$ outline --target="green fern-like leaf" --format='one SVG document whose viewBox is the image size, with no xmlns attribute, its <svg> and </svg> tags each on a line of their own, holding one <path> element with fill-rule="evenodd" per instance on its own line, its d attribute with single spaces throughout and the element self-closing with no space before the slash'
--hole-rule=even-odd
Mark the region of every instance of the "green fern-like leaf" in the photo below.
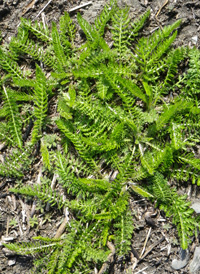
<svg viewBox="0 0 200 274">
<path fill-rule="evenodd" d="M 176 21 L 173 25 L 164 27 L 162 31 L 160 30 L 157 31 L 149 37 L 148 38 L 142 37 L 139 41 L 134 50 L 135 54 L 135 60 L 138 65 L 140 72 L 142 72 L 141 79 L 142 77 L 145 81 L 146 80 L 152 81 L 152 75 L 154 75 L 153 79 L 155 79 L 156 75 L 159 71 L 163 70 L 163 65 L 160 59 L 163 55 L 167 53 L 170 46 L 174 40 L 176 36 L 176 32 L 175 32 L 170 36 L 171 33 L 180 25 L 181 21 Z"/>
<path fill-rule="evenodd" d="M 19 109 L 17 104 L 12 93 L 11 94 L 10 89 L 3 86 L 2 91 L 4 101 L 4 105 L 3 110 L 5 115 L 6 115 L 8 122 L 7 128 L 8 128 L 10 136 L 9 138 L 12 138 L 14 145 L 16 145 L 20 148 L 22 148 L 22 135 L 21 130 L 22 124 L 19 113 Z"/>
<path fill-rule="evenodd" d="M 71 50 L 75 47 L 74 45 L 75 41 L 76 28 L 71 19 L 68 13 L 65 12 L 63 16 L 62 15 L 59 22 L 60 34 L 60 38 L 61 44 L 62 44 L 66 55 L 71 55 Z"/>
<path fill-rule="evenodd" d="M 30 40 L 24 41 L 26 42 L 21 41 L 21 40 L 20 36 L 18 39 L 13 39 L 12 43 L 12 47 L 17 51 L 23 52 L 32 57 L 33 59 L 41 61 L 46 65 L 56 70 L 57 68 L 56 59 L 54 55 L 53 54 L 52 48 L 46 48 L 46 50 L 44 50 L 43 46 L 42 46 L 38 43 L 33 42 L 35 41 Z"/>
<path fill-rule="evenodd" d="M 75 135 L 70 129 L 68 124 L 63 120 L 56 121 L 58 126 L 65 135 L 74 145 L 78 151 L 80 155 L 91 167 L 96 168 L 97 168 L 97 166 L 95 162 L 90 155 L 87 149 L 87 148 L 81 140 L 81 138 Z"/>
<path fill-rule="evenodd" d="M 142 28 L 149 17 L 150 15 L 150 10 L 147 10 L 146 12 L 132 23 L 131 22 L 131 27 L 130 32 L 128 37 L 131 41 L 135 40 L 135 37 L 139 35 L 138 34 L 141 28 Z"/>
<path fill-rule="evenodd" d="M 96 46 L 99 46 L 103 48 L 104 50 L 108 50 L 109 48 L 106 43 L 104 39 L 99 35 L 101 34 L 97 32 L 96 29 L 92 26 L 78 13 L 77 15 L 77 19 L 80 26 L 85 34 L 87 39 L 90 43 L 93 42 L 94 42 Z M 101 31 L 102 33 L 102 30 Z"/>
<path fill-rule="evenodd" d="M 41 185 L 34 185 L 33 187 L 27 186 L 17 189 L 18 188 L 11 188 L 10 191 L 14 193 L 17 193 L 28 196 L 33 197 L 37 196 L 41 201 L 50 203 L 51 205 L 52 206 L 57 205 L 57 206 L 59 209 L 63 207 L 67 204 L 64 202 L 63 201 L 62 197 L 59 196 L 59 194 L 52 190 L 51 189 L 47 184 L 43 184 Z"/>
<path fill-rule="evenodd" d="M 0 164 L 0 175 L 4 176 L 17 177 L 23 177 L 24 171 L 26 171 L 30 164 L 32 160 L 30 156 L 30 153 L 31 147 L 27 147 L 27 149 L 19 150 L 13 150 L 11 155 L 7 156 L 3 163 Z"/>
<path fill-rule="evenodd" d="M 103 36 L 105 29 L 105 27 L 107 23 L 111 18 L 116 9 L 116 1 L 110 1 L 109 5 L 106 4 L 101 12 L 101 14 L 95 20 L 95 27 L 97 31 L 100 35 L 101 36 Z"/>
<path fill-rule="evenodd" d="M 60 36 L 58 32 L 56 24 L 53 21 L 52 24 L 52 40 L 54 51 L 57 61 L 57 66 L 58 71 L 63 71 L 63 70 L 66 65 L 66 58 L 63 47 L 62 47 L 60 39 Z"/>
<path fill-rule="evenodd" d="M 157 203 L 161 209 L 163 209 L 168 217 L 172 217 L 172 221 L 177 227 L 179 236 L 181 240 L 181 245 L 183 249 L 187 249 L 190 238 L 195 230 L 199 225 L 198 221 L 192 216 L 193 210 L 189 207 L 191 203 L 186 201 L 186 196 L 180 196 L 176 193 L 175 189 L 171 189 L 164 178 L 161 174 L 157 173 L 153 179 L 153 183 L 151 187 L 151 192 L 153 189 L 153 194 L 157 201 Z"/>
<path fill-rule="evenodd" d="M 51 169 L 50 157 L 48 147 L 47 149 L 47 145 L 42 139 L 41 146 L 41 153 L 43 161 L 44 166 L 49 170 Z"/>
<path fill-rule="evenodd" d="M 17 62 L 14 60 L 13 59 L 11 53 L 9 56 L 9 53 L 4 50 L 2 49 L 4 48 L 0 48 L 0 67 L 9 73 L 9 76 L 14 78 L 21 79 L 23 78 L 23 74 L 21 70 L 18 66 Z"/>
<path fill-rule="evenodd" d="M 129 9 L 127 8 L 123 9 L 119 9 L 113 14 L 112 19 L 113 22 L 112 27 L 112 32 L 114 44 L 115 47 L 119 53 L 120 57 L 122 57 L 123 53 L 127 51 L 128 50 L 129 42 L 127 37 L 129 32 L 128 27 L 130 22 L 129 15 Z"/>
<path fill-rule="evenodd" d="M 132 217 L 130 211 L 127 211 L 125 215 L 120 216 L 120 221 L 115 226 L 115 228 L 117 228 L 115 236 L 116 237 L 115 241 L 117 250 L 118 250 L 119 255 L 122 255 L 127 253 L 130 249 L 130 242 L 132 237 L 133 229 L 133 222 Z"/>
<path fill-rule="evenodd" d="M 174 105 L 172 105 L 163 112 L 160 116 L 156 122 L 156 126 L 159 131 L 166 123 L 170 121 L 170 120 L 175 114 L 176 113 L 189 109 L 191 107 L 191 103 L 186 101 L 178 100 L 177 100 Z"/>
<path fill-rule="evenodd" d="M 51 40 L 48 28 L 46 25 L 44 26 L 41 21 L 41 23 L 39 23 L 36 21 L 34 25 L 31 21 L 32 20 L 28 20 L 24 18 L 21 18 L 21 28 L 25 28 L 26 29 L 30 32 L 34 34 L 36 37 L 44 42 L 48 42 L 51 41 Z"/>
<path fill-rule="evenodd" d="M 36 119 L 35 121 L 33 130 L 32 135 L 32 143 L 35 143 L 42 135 L 42 130 L 47 111 L 48 103 L 48 98 L 46 82 L 46 78 L 39 66 L 36 66 L 36 85 L 34 91 L 34 102 L 35 106 L 34 111 L 34 115 Z"/>
<path fill-rule="evenodd" d="M 183 60 L 186 55 L 186 49 L 182 47 L 183 48 L 178 48 L 173 51 L 169 53 L 168 59 L 166 63 L 168 66 L 167 74 L 165 80 L 165 85 L 170 86 L 174 79 L 174 75 L 176 74 L 178 70 L 178 66 L 182 60 Z"/>
<path fill-rule="evenodd" d="M 199 98 L 197 97 L 200 92 L 200 84 L 198 76 L 199 74 L 200 67 L 200 63 L 199 58 L 200 60 L 200 54 L 198 49 L 194 48 L 192 49 L 190 49 L 188 54 L 189 58 L 189 68 L 186 73 L 185 78 L 183 81 L 185 86 L 184 91 L 185 98 L 185 96 L 189 96 L 191 98 Z"/>
</svg>

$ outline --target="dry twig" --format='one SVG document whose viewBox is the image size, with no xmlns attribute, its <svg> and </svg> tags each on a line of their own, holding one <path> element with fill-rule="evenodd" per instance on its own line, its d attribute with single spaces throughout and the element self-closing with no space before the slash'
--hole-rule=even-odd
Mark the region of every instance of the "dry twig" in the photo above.
<svg viewBox="0 0 200 274">
<path fill-rule="evenodd" d="M 84 3 L 80 5 L 75 7 L 68 10 L 68 12 L 73 12 L 80 9 L 89 5 L 92 5 L 92 1 L 89 2 L 85 3 Z"/>
<path fill-rule="evenodd" d="M 156 14 L 155 18 L 156 16 L 156 20 L 158 16 L 163 8 L 167 5 L 168 1 L 169 0 L 166 0 L 162 6 L 160 8 Z"/>
<path fill-rule="evenodd" d="M 150 227 L 145 240 L 143 248 L 141 252 L 140 257 L 141 258 L 144 253 L 144 252 L 146 248 L 147 243 L 151 232 L 151 227 Z"/>
<path fill-rule="evenodd" d="M 150 246 L 144 254 L 144 255 L 140 257 L 140 260 L 143 260 L 154 248 L 155 247 L 159 244 L 165 240 L 165 237 L 162 237 L 162 238 Z"/>
<path fill-rule="evenodd" d="M 60 238 L 63 233 L 65 230 L 66 226 L 69 221 L 69 213 L 67 208 L 66 207 L 65 213 L 65 217 L 62 223 L 59 227 L 57 231 L 55 237 L 54 235 L 54 239 L 56 239 Z"/>
<path fill-rule="evenodd" d="M 35 19 L 39 17 L 40 15 L 52 1 L 53 0 L 49 0 L 48 2 L 37 15 L 35 18 Z"/>
<path fill-rule="evenodd" d="M 23 10 L 21 16 L 22 16 L 26 13 L 32 8 L 33 8 L 34 4 L 39 0 L 32 0 Z"/>
</svg>

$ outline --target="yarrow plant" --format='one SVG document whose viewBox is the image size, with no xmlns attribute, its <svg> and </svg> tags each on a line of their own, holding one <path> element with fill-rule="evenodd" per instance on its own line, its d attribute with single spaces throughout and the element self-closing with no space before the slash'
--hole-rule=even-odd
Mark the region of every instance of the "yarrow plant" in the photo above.
<svg viewBox="0 0 200 274">
<path fill-rule="evenodd" d="M 181 47 L 173 49 L 172 44 L 176 37 L 181 20 L 156 31 L 147 37 L 141 35 L 150 14 L 149 9 L 132 23 L 128 8 L 118 8 L 116 1 L 111 0 L 91 26 L 79 13 L 77 17 L 78 23 L 84 34 L 84 41 L 80 48 L 76 42 L 77 29 L 67 12 L 61 17 L 58 27 L 53 21 L 50 29 L 41 23 L 30 21 L 22 18 L 17 34 L 8 45 L 0 45 L 0 64 L 2 75 L 0 86 L 0 141 L 6 144 L 6 158 L 0 165 L 0 177 L 20 178 L 24 185 L 10 189 L 12 193 L 35 197 L 57 209 L 66 209 L 70 217 L 66 225 L 66 231 L 60 238 L 35 237 L 32 242 L 7 244 L 6 246 L 20 254 L 30 254 L 34 255 L 35 273 L 90 273 L 94 267 L 100 268 L 111 252 L 107 245 L 112 242 L 119 256 L 124 256 L 129 252 L 134 227 L 133 214 L 128 203 L 134 192 L 150 200 L 163 210 L 176 226 L 182 248 L 186 249 L 194 232 L 200 226 L 199 218 L 195 217 L 186 196 L 179 195 L 173 186 L 173 182 L 187 182 L 200 185 L 200 160 L 194 152 L 199 142 L 200 111 L 199 104 L 199 82 L 200 54 L 198 50 Z M 26 176 L 40 160 L 44 177 L 41 184 L 30 185 L 26 183 Z M 56 173 L 58 185 L 67 193 L 65 201 L 57 190 L 52 190 L 50 183 Z M 189 60 L 189 66 L 184 75 L 179 69 L 180 64 L 184 65 L 184 60 Z M 112 36 L 112 45 L 106 43 L 105 34 Z"/>
</svg>

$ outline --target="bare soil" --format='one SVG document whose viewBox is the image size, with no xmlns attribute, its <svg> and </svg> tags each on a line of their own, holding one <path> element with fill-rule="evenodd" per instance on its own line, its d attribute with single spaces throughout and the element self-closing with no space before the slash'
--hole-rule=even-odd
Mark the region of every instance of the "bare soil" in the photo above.
<svg viewBox="0 0 200 274">
<path fill-rule="evenodd" d="M 109 273 L 116 274 L 120 273 L 167 274 L 171 273 L 178 274 L 189 273 L 189 264 L 193 256 L 195 246 L 198 245 L 198 239 L 194 239 L 189 249 L 189 260 L 187 265 L 183 269 L 175 270 L 171 267 L 172 260 L 179 257 L 180 247 L 178 241 L 177 233 L 175 228 L 171 223 L 170 219 L 166 219 L 163 213 L 153 208 L 151 204 L 147 201 L 133 195 L 130 204 L 135 217 L 135 228 L 132 240 L 132 249 L 129 255 L 125 258 L 119 258 L 115 257 L 109 268 Z M 58 228 L 61 223 L 63 218 L 63 214 L 52 209 L 45 208 L 43 213 L 37 204 L 37 222 L 32 226 L 23 221 L 23 211 L 27 215 L 31 215 L 31 209 L 33 205 L 33 201 L 14 195 L 8 195 L 8 189 L 16 184 L 17 182 L 0 177 L 0 210 L 3 217 L 0 221 L 0 273 L 21 274 L 26 274 L 31 273 L 32 257 L 18 256 L 11 253 L 2 246 L 2 241 L 13 242 L 30 241 L 33 236 L 39 235 L 43 236 L 54 237 Z M 132 19 L 136 18 L 149 8 L 152 12 L 148 26 L 143 33 L 147 35 L 156 29 L 172 23 L 178 19 L 182 19 L 182 23 L 174 46 L 194 46 L 199 47 L 200 29 L 200 1 L 188 0 L 129 0 L 119 1 L 120 6 L 129 5 Z M 73 0 L 69 1 L 61 0 L 40 0 L 26 0 L 22 1 L 18 0 L 0 0 L 0 29 L 3 39 L 3 43 L 9 43 L 11 37 L 17 33 L 17 27 L 20 23 L 20 17 L 28 18 L 32 20 L 44 20 L 50 26 L 52 21 L 57 22 L 64 11 L 68 11 L 86 2 L 87 1 Z M 107 1 L 101 0 L 88 1 L 91 3 L 70 13 L 73 20 L 76 21 L 77 12 L 81 12 L 84 18 L 90 22 L 93 22 L 95 18 L 101 11 Z M 191 200 L 196 200 L 199 196 L 198 190 L 194 187 L 186 188 Z"/>
</svg>

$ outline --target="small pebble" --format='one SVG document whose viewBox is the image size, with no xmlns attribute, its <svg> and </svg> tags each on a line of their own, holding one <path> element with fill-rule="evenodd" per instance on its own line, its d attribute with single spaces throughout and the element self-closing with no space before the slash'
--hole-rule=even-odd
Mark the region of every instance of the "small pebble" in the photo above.
<svg viewBox="0 0 200 274">
<path fill-rule="evenodd" d="M 1 238 L 2 242 L 9 242 L 14 240 L 14 237 L 8 237 L 2 236 Z"/>
<path fill-rule="evenodd" d="M 196 247 L 194 254 L 194 256 L 190 264 L 189 269 L 190 272 L 188 273 L 193 274 L 198 274 L 200 269 L 200 247 Z"/>
<path fill-rule="evenodd" d="M 8 260 L 8 266 L 12 266 L 16 264 L 16 259 L 17 258 Z"/>
<path fill-rule="evenodd" d="M 196 35 L 191 38 L 193 43 L 196 44 L 198 40 L 198 36 Z"/>
<path fill-rule="evenodd" d="M 173 269 L 178 270 L 184 268 L 187 264 L 189 260 L 189 254 L 188 250 L 185 250 L 181 249 L 180 252 L 180 259 L 176 260 L 178 259 L 175 259 L 173 260 L 171 265 Z"/>
<path fill-rule="evenodd" d="M 197 214 L 200 213 L 200 202 L 195 202 L 190 206 Z"/>
</svg>

